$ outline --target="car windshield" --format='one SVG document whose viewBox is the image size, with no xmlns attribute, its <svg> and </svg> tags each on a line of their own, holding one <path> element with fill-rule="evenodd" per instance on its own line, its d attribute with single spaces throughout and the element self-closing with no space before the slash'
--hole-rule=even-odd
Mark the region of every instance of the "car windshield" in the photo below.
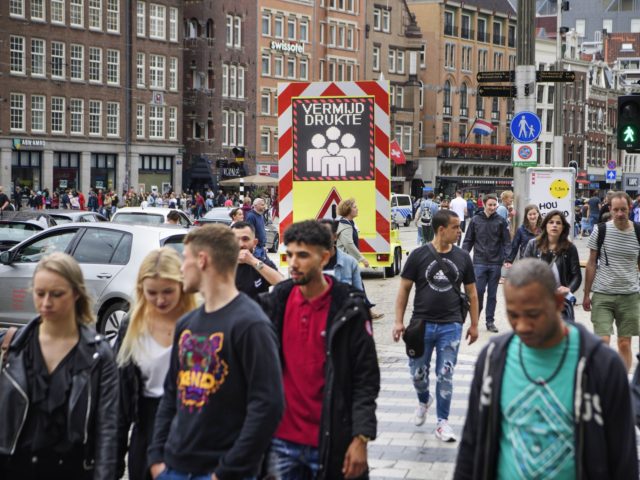
<svg viewBox="0 0 640 480">
<path fill-rule="evenodd" d="M 411 202 L 409 197 L 403 196 L 401 197 L 396 197 L 397 199 L 398 206 L 411 206 Z"/>
<path fill-rule="evenodd" d="M 160 214 L 142 213 L 126 212 L 121 213 L 117 213 L 112 221 L 119 224 L 144 225 L 162 225 L 165 221 L 164 216 Z"/>
<path fill-rule="evenodd" d="M 5 243 L 16 244 L 30 237 L 40 230 L 37 226 L 24 223 L 0 223 L 0 243 Z"/>
<path fill-rule="evenodd" d="M 59 215 L 51 215 L 55 220 L 58 225 L 60 225 L 69 223 L 73 222 L 71 221 L 73 220 L 65 216 Z"/>
</svg>

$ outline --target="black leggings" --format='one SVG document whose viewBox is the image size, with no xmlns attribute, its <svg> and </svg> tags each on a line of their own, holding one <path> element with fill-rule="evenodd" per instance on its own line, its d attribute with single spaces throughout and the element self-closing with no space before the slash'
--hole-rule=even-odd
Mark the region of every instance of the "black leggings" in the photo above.
<svg viewBox="0 0 640 480">
<path fill-rule="evenodd" d="M 152 438 L 155 417 L 159 404 L 161 398 L 154 398 L 142 397 L 139 402 L 138 415 L 138 422 L 134 425 L 129 446 L 128 465 L 129 480 L 151 480 L 150 472 L 147 460 L 147 450 Z"/>
</svg>

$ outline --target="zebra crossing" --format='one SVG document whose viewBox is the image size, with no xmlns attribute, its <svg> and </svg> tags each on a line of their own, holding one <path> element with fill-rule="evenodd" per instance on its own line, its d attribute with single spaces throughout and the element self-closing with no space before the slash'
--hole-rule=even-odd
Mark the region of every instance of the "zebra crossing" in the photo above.
<svg viewBox="0 0 640 480">
<path fill-rule="evenodd" d="M 416 427 L 413 420 L 417 399 L 410 377 L 403 343 L 389 345 L 378 345 L 378 352 L 381 375 L 381 389 L 377 404 L 378 438 L 370 443 L 368 453 L 369 457 L 370 477 L 377 480 L 390 479 L 434 479 L 443 480 L 452 478 L 457 454 L 458 442 L 446 443 L 435 438 L 434 433 L 436 420 L 435 402 L 430 409 L 424 426 Z M 466 414 L 468 398 L 476 356 L 460 353 L 454 376 L 453 395 L 449 422 L 459 439 L 464 425 Z M 435 352 L 432 361 L 430 375 L 430 389 L 432 396 L 435 392 Z"/>
</svg>

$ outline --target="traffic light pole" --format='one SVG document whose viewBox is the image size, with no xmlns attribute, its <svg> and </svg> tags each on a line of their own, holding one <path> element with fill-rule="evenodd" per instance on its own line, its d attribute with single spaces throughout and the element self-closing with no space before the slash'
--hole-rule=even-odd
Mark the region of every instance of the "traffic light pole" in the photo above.
<svg viewBox="0 0 640 480">
<path fill-rule="evenodd" d="M 554 135 L 553 140 L 553 154 L 551 164 L 554 167 L 563 167 L 564 160 L 563 149 L 563 94 L 564 88 L 563 84 L 555 84 L 554 91 L 554 105 L 553 128 Z M 557 2 L 556 35 L 556 71 L 563 71 L 562 48 L 562 20 L 563 1 Z M 577 160 L 582 163 L 582 158 Z"/>
<path fill-rule="evenodd" d="M 515 114 L 522 111 L 536 112 L 535 104 L 536 94 L 535 82 L 536 76 L 535 53 L 535 0 L 518 0 L 516 68 L 516 77 L 517 97 L 515 101 Z M 526 180 L 526 168 L 513 167 L 514 185 L 514 203 L 517 213 L 515 219 L 516 225 L 521 223 L 524 216 Z M 525 95 L 525 85 L 529 86 L 529 95 Z"/>
</svg>

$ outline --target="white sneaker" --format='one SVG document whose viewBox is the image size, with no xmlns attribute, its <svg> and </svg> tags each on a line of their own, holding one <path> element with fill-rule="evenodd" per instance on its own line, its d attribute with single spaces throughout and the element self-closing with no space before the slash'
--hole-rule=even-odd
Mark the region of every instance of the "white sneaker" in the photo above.
<svg viewBox="0 0 640 480">
<path fill-rule="evenodd" d="M 435 437 L 444 442 L 453 442 L 457 441 L 457 438 L 450 425 L 449 425 L 447 420 L 438 420 L 437 427 L 435 431 Z"/>
<path fill-rule="evenodd" d="M 420 426 L 424 424 L 426 419 L 426 415 L 429 408 L 433 402 L 433 397 L 430 397 L 427 403 L 419 403 L 415 411 L 414 423 L 416 426 Z"/>
</svg>

